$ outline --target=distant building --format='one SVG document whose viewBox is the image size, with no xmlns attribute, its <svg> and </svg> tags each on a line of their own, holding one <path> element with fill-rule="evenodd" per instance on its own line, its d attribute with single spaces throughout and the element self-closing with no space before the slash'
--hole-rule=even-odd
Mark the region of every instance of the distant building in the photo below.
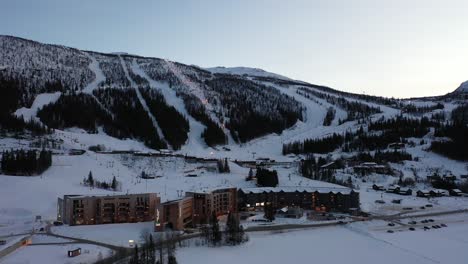
<svg viewBox="0 0 468 264">
<path fill-rule="evenodd" d="M 299 218 L 303 217 L 303 209 L 299 207 L 285 207 L 278 210 L 277 211 L 277 215 L 278 217 L 291 218 Z"/>
<path fill-rule="evenodd" d="M 343 187 L 333 188 L 296 187 L 278 187 L 270 188 L 251 188 L 239 189 L 238 193 L 239 199 L 239 210 L 246 210 L 250 208 L 263 207 L 266 202 L 271 202 L 274 208 L 293 207 L 299 207 L 304 209 L 325 212 L 331 211 L 348 212 L 352 208 L 360 208 L 359 199 L 359 193 L 351 189 Z"/>
<path fill-rule="evenodd" d="M 358 174 L 363 175 L 367 175 L 372 173 L 387 174 L 391 174 L 391 169 L 388 167 L 384 165 L 380 165 L 374 162 L 365 162 L 353 167 L 353 171 Z"/>
<path fill-rule="evenodd" d="M 417 196 L 420 197 L 430 197 L 432 196 L 431 191 L 427 190 L 418 190 L 416 193 Z"/>
<path fill-rule="evenodd" d="M 463 194 L 463 192 L 461 190 L 457 189 L 452 189 L 450 190 L 449 191 L 450 195 L 453 196 L 462 196 Z"/>
<path fill-rule="evenodd" d="M 143 194 L 111 195 L 84 196 L 82 195 L 66 195 L 62 198 L 58 198 L 58 207 L 57 220 L 70 225 L 90 225 L 97 224 L 120 223 L 151 221 L 155 219 L 155 212 L 160 203 L 160 199 L 155 193 L 145 193 Z"/>
<path fill-rule="evenodd" d="M 384 191 L 385 189 L 383 185 L 381 185 L 373 184 L 372 189 L 376 190 L 377 191 Z"/>
</svg>

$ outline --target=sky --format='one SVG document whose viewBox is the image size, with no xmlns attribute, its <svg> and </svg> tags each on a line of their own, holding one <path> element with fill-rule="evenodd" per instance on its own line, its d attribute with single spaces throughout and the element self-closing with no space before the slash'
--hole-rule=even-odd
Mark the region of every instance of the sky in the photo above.
<svg viewBox="0 0 468 264">
<path fill-rule="evenodd" d="M 229 67 L 242 66 L 260 68 L 296 79 L 327 86 L 350 92 L 401 98 L 421 96 L 441 95 L 453 91 L 464 81 L 468 80 L 468 0 L 446 0 L 442 1 L 424 0 L 271 0 L 267 1 L 247 0 L 230 1 L 226 0 L 169 0 L 165 1 L 151 0 L 124 1 L 116 0 L 0 0 L 0 34 L 17 36 L 46 43 L 60 44 L 81 49 L 105 52 L 126 52 L 143 56 L 162 58 L 203 67 L 225 66 Z"/>
</svg>

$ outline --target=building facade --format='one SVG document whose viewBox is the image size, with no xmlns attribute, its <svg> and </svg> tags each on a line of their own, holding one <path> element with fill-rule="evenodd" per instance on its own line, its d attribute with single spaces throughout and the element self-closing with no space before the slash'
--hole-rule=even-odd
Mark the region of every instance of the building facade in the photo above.
<svg viewBox="0 0 468 264">
<path fill-rule="evenodd" d="M 177 230 L 181 230 L 192 225 L 193 211 L 193 197 L 187 197 L 174 201 L 170 201 L 160 204 L 156 212 L 155 227 L 155 231 L 163 231 L 167 229 Z"/>
<path fill-rule="evenodd" d="M 156 210 L 160 203 L 160 199 L 155 193 L 144 193 L 142 194 L 112 195 L 93 196 L 71 195 L 66 195 L 62 198 L 58 198 L 58 207 L 57 220 L 70 225 L 90 225 L 97 224 L 124 223 L 150 221 L 155 220 Z"/>
<path fill-rule="evenodd" d="M 312 188 L 290 187 L 276 187 L 274 188 L 255 188 L 239 189 L 238 193 L 239 205 L 239 210 L 250 210 L 248 208 L 263 207 L 265 203 L 270 203 L 275 208 L 282 208 L 288 206 L 294 206 L 309 210 L 312 210 L 326 212 L 332 211 L 341 212 L 348 212 L 352 209 L 360 208 L 359 193 L 349 188 Z"/>
<path fill-rule="evenodd" d="M 213 213 L 218 216 L 230 213 L 237 213 L 237 188 L 224 188 L 206 192 L 189 192 L 185 195 L 193 198 L 193 225 L 207 224 L 209 220 Z"/>
</svg>

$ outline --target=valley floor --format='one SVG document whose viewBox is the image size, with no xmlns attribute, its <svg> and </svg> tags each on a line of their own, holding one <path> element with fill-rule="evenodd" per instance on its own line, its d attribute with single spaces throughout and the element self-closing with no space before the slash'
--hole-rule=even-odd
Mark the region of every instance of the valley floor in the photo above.
<svg viewBox="0 0 468 264">
<path fill-rule="evenodd" d="M 465 236 L 468 231 L 468 214 L 460 214 L 452 216 L 442 217 L 440 221 L 447 223 L 448 227 L 426 231 L 419 228 L 414 231 L 395 231 L 395 233 L 387 233 L 387 223 L 383 221 L 359 222 L 342 226 L 331 227 L 283 232 L 267 232 L 249 233 L 250 241 L 240 246 L 215 248 L 207 247 L 190 247 L 179 249 L 177 253 L 178 262 L 183 264 L 188 263 L 233 263 L 269 263 L 273 264 L 294 263 L 378 263 L 389 264 L 398 263 L 402 264 L 433 263 L 455 264 L 464 262 L 468 257 L 467 247 L 468 241 Z"/>
</svg>

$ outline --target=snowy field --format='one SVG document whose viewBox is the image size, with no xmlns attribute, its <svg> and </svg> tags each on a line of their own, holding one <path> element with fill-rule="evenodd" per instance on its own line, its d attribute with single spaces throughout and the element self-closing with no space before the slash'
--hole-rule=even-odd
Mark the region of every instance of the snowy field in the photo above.
<svg viewBox="0 0 468 264">
<path fill-rule="evenodd" d="M 420 264 L 434 263 L 453 264 L 464 263 L 468 257 L 468 241 L 466 237 L 468 230 L 467 215 L 459 215 L 459 223 L 449 224 L 447 228 L 424 231 L 420 229 L 413 231 L 396 232 L 391 234 L 384 231 L 374 231 L 373 228 L 384 225 L 384 221 L 378 221 L 367 223 L 356 223 L 344 226 L 320 228 L 280 233 L 263 232 L 259 233 L 249 233 L 250 241 L 238 247 L 223 247 L 219 248 L 199 247 L 180 248 L 177 252 L 178 263 L 203 263 L 207 264 L 223 262 L 227 264 L 234 263 L 269 263 L 273 264 L 296 263 L 343 263 Z"/>
<path fill-rule="evenodd" d="M 31 264 L 36 263 L 59 264 L 92 263 L 111 254 L 109 249 L 93 245 L 85 244 L 71 244 L 69 245 L 42 245 L 22 247 L 4 258 L 0 259 L 0 263 L 5 264 Z M 67 256 L 69 250 L 73 250 L 77 248 L 81 248 L 82 255 L 71 258 Z"/>
<path fill-rule="evenodd" d="M 141 223 L 108 224 L 103 225 L 73 226 L 69 226 L 65 225 L 52 228 L 53 233 L 60 235 L 96 241 L 117 246 L 128 247 L 129 245 L 129 240 L 133 240 L 138 243 L 141 239 L 141 234 L 144 232 L 153 232 L 154 228 L 154 222 L 143 222 Z"/>
</svg>

